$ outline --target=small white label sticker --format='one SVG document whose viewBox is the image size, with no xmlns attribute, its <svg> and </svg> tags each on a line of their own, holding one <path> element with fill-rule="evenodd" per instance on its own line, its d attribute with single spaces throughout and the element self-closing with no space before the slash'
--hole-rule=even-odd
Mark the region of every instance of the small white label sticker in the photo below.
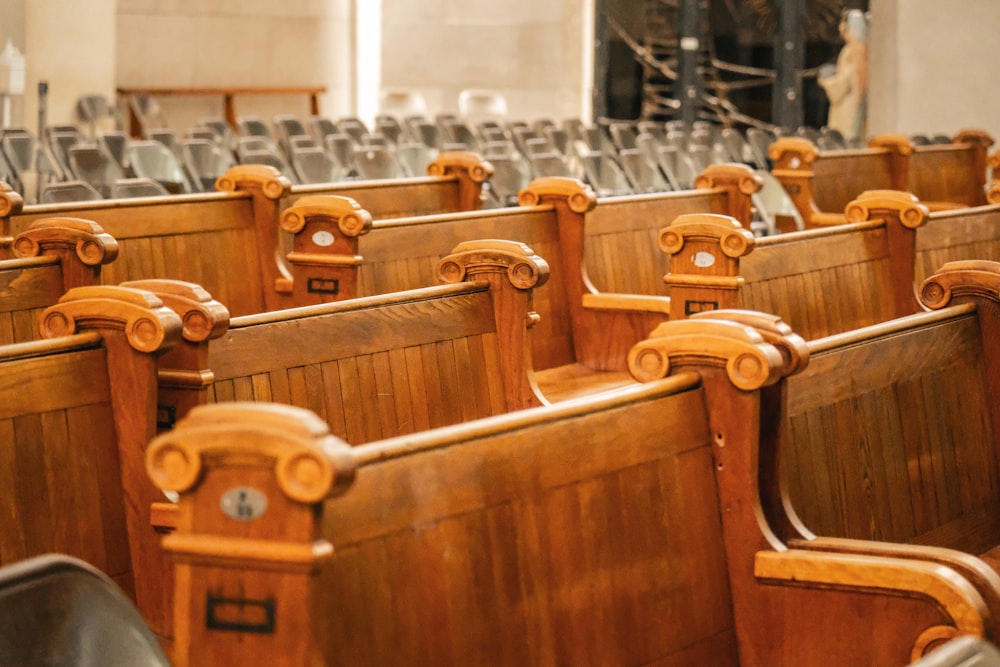
<svg viewBox="0 0 1000 667">
<path fill-rule="evenodd" d="M 267 500 L 265 495 L 255 489 L 247 487 L 235 487 L 225 492 L 222 496 L 220 506 L 224 514 L 238 521 L 252 521 L 263 515 L 267 507 Z"/>
<path fill-rule="evenodd" d="M 702 268 L 706 268 L 712 266 L 715 262 L 715 256 L 708 252 L 703 251 L 696 253 L 694 261 L 695 266 Z"/>
<path fill-rule="evenodd" d="M 328 231 L 318 231 L 313 234 L 312 239 L 315 245 L 322 247 L 327 247 L 331 245 L 335 242 L 335 235 Z"/>
</svg>

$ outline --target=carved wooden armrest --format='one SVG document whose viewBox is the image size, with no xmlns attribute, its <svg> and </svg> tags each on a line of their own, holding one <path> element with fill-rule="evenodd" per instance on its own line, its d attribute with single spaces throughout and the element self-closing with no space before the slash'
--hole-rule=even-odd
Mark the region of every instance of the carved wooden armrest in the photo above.
<svg viewBox="0 0 1000 667">
<path fill-rule="evenodd" d="M 876 556 L 882 556 L 931 562 L 951 568 L 967 579 L 976 589 L 994 615 L 1000 614 L 1000 575 L 982 560 L 970 554 L 952 549 L 922 545 L 828 537 L 818 537 L 811 539 L 794 539 L 789 541 L 788 546 L 794 549 L 835 553 Z"/>
<path fill-rule="evenodd" d="M 590 293 L 583 296 L 583 308 L 595 310 L 628 311 L 656 313 L 669 317 L 670 307 L 670 301 L 669 297 L 650 295 L 616 294 L 611 293 Z"/>
<path fill-rule="evenodd" d="M 919 634 L 911 649 L 911 660 L 917 660 L 936 644 L 959 635 L 985 636 L 990 615 L 986 603 L 970 582 L 953 569 L 936 563 L 876 556 L 795 550 L 785 552 L 763 551 L 756 554 L 753 573 L 759 581 L 770 585 L 809 588 L 825 591 L 859 591 L 901 597 L 924 599 L 933 602 L 954 624 L 927 627 Z"/>
</svg>

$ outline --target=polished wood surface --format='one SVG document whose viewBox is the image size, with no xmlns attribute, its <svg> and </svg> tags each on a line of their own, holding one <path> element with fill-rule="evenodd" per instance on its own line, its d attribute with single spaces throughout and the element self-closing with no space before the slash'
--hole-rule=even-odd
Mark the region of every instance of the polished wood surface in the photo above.
<svg viewBox="0 0 1000 667">
<path fill-rule="evenodd" d="M 809 140 L 797 138 L 781 138 L 770 147 L 769 155 L 774 164 L 772 173 L 786 189 L 808 228 L 842 223 L 844 208 L 864 191 L 885 189 L 907 191 L 918 197 L 933 211 L 986 204 L 984 191 L 987 181 L 987 152 L 994 140 L 982 131 L 963 131 L 954 137 L 953 143 L 915 146 L 903 135 L 883 135 L 872 138 L 865 149 L 819 151 Z"/>
<path fill-rule="evenodd" d="M 103 265 L 111 262 L 116 258 L 118 249 L 116 240 L 91 221 L 72 218 L 50 218 L 37 221 L 15 239 L 12 248 L 16 258 L 0 260 L 0 345 L 38 339 L 40 335 L 39 322 L 43 309 L 54 304 L 66 292 L 75 287 L 99 284 Z"/>
<path fill-rule="evenodd" d="M 180 319 L 149 292 L 98 286 L 73 289 L 41 314 L 41 333 L 47 339 L 0 347 L 3 448 L 1 506 L 5 508 L 0 561 L 6 563 L 43 553 L 62 552 L 82 558 L 104 571 L 133 596 L 156 633 L 165 638 L 170 634 L 165 594 L 169 587 L 166 564 L 149 521 L 150 504 L 162 497 L 143 474 L 142 454 L 148 441 L 156 432 L 156 355 L 178 341 L 182 327 Z"/>
</svg>

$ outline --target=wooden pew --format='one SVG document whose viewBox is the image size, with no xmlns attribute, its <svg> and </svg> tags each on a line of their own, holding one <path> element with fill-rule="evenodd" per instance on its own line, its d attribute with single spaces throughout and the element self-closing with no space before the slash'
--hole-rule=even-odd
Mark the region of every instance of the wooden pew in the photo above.
<svg viewBox="0 0 1000 667">
<path fill-rule="evenodd" d="M 682 216 L 663 229 L 659 246 L 670 256 L 671 268 L 665 279 L 671 298 L 671 319 L 680 319 L 700 311 L 721 308 L 742 308 L 777 314 L 805 338 L 814 339 L 914 313 L 921 309 L 914 295 L 915 287 L 934 267 L 958 259 L 980 258 L 1000 260 L 1000 206 L 995 205 L 931 212 L 910 194 L 891 191 L 871 191 L 863 194 L 846 208 L 847 224 L 756 239 L 743 231 L 734 221 L 718 216 Z"/>
<path fill-rule="evenodd" d="M 873 138 L 865 149 L 820 151 L 808 140 L 797 138 L 781 138 L 770 147 L 769 155 L 774 164 L 772 173 L 784 186 L 802 217 L 807 229 L 842 223 L 844 208 L 862 192 L 870 190 L 898 190 L 912 192 L 933 211 L 986 204 L 985 188 L 987 181 L 987 151 L 993 140 L 982 131 L 963 131 L 955 137 L 952 144 L 923 146 L 913 146 L 905 136 L 885 135 Z"/>
<path fill-rule="evenodd" d="M 69 218 L 51 218 L 36 221 L 13 241 L 13 251 L 17 258 L 0 260 L 0 345 L 39 339 L 39 319 L 44 308 L 53 305 L 66 292 L 74 287 L 99 284 L 102 265 L 109 263 L 117 256 L 117 242 L 92 221 Z"/>
<path fill-rule="evenodd" d="M 150 292 L 105 286 L 75 288 L 41 314 L 41 328 L 45 339 L 0 346 L 0 443 L 0 505 L 4 518 L 0 534 L 0 565 L 45 553 L 61 552 L 83 559 L 100 569 L 131 594 L 158 635 L 165 640 L 171 635 L 164 593 L 169 590 L 168 570 L 150 522 L 150 506 L 163 497 L 143 474 L 143 450 L 156 431 L 156 357 L 181 338 L 181 320 Z"/>
<path fill-rule="evenodd" d="M 843 557 L 908 559 L 940 574 L 939 566 L 960 574 L 964 584 L 977 590 L 983 615 L 969 627 L 927 625 L 915 639 L 908 660 L 915 660 L 944 641 L 963 633 L 995 638 L 1000 630 L 998 620 L 1000 578 L 976 559 L 953 549 L 903 545 L 895 549 L 870 540 L 839 541 L 813 537 L 796 513 L 796 495 L 791 492 L 816 443 L 802 439 L 797 457 L 789 459 L 786 445 L 784 406 L 803 399 L 831 405 L 856 388 L 859 395 L 871 387 L 854 379 L 879 365 L 885 377 L 895 374 L 893 364 L 901 355 L 902 347 L 882 350 L 869 357 L 824 364 L 819 341 L 806 343 L 775 316 L 749 311 L 731 311 L 698 314 L 688 321 L 666 323 L 630 352 L 630 369 L 639 381 L 650 382 L 696 369 L 705 387 L 709 426 L 715 445 L 713 452 L 737 624 L 742 616 L 779 632 L 769 643 L 754 643 L 740 656 L 748 664 L 778 664 L 796 651 L 809 651 L 819 665 L 825 656 L 807 645 L 812 616 L 825 616 L 826 629 L 846 617 L 865 617 L 875 628 L 885 617 L 859 608 L 811 607 L 817 600 L 797 599 L 793 591 L 823 589 L 828 581 L 854 575 L 835 564 Z M 710 351 L 724 348 L 731 327 L 742 330 L 747 326 L 774 347 L 781 359 L 782 375 L 772 384 L 760 383 L 768 364 L 752 354 L 732 352 L 721 360 Z M 811 435 L 828 442 L 832 431 L 865 425 L 845 415 L 816 419 Z M 902 657 L 876 659 L 834 660 L 833 664 L 903 664 Z M 846 350 L 855 346 L 866 329 L 841 336 Z M 888 571 L 866 581 L 886 585 L 899 581 Z M 874 410 L 871 424 L 882 424 L 876 401 L 869 399 L 863 402 Z M 887 334 L 906 325 L 896 324 L 870 328 Z M 965 307 L 956 315 L 968 325 L 973 308 Z M 856 439 L 841 441 L 841 449 L 860 450 Z M 924 591 L 936 589 L 943 581 L 924 580 Z M 817 498 L 824 493 L 811 488 L 804 491 Z M 817 364 L 832 372 L 814 374 Z M 794 628 L 787 625 L 787 618 L 799 619 Z M 799 382 L 806 376 L 813 376 L 808 386 Z M 844 484 L 857 479 L 844 473 Z M 744 390 L 735 394 L 730 387 L 734 384 Z M 871 472 L 877 474 L 878 464 L 873 461 Z M 785 600 L 775 591 L 788 591 Z"/>
<path fill-rule="evenodd" d="M 358 257 L 358 294 L 381 294 L 425 286 L 437 279 L 433 270 L 437 262 L 462 241 L 477 238 L 503 238 L 523 242 L 548 261 L 553 275 L 547 286 L 535 292 L 535 308 L 541 317 L 532 334 L 534 366 L 537 371 L 563 367 L 550 373 L 554 384 L 566 381 L 565 391 L 577 391 L 575 378 L 606 372 L 623 373 L 622 358 L 630 345 L 641 338 L 665 316 L 667 302 L 650 290 L 651 298 L 598 292 L 589 278 L 591 268 L 609 283 L 620 282 L 625 272 L 616 256 L 618 248 L 654 237 L 661 220 L 691 210 L 730 212 L 743 218 L 749 227 L 751 195 L 760 184 L 747 167 L 732 165 L 709 169 L 700 182 L 702 189 L 656 196 L 597 199 L 590 188 L 576 179 L 538 179 L 521 193 L 519 207 L 494 210 L 374 221 L 367 235 L 338 237 L 337 253 L 345 257 Z M 283 223 L 287 228 L 305 230 L 298 234 L 307 244 L 316 232 L 338 223 L 334 212 L 324 212 L 325 201 L 314 197 L 302 216 L 287 210 Z M 591 335 L 608 327 L 622 331 L 619 346 L 608 348 L 606 337 L 595 339 Z M 649 279 L 664 260 L 650 243 L 645 278 Z"/>
<path fill-rule="evenodd" d="M 287 307 L 337 300 L 353 294 L 340 292 L 339 284 L 348 269 L 335 258 L 317 262 L 315 256 L 284 260 L 286 246 L 279 223 L 281 212 L 300 198 L 323 192 L 365 198 L 367 215 L 390 216 L 478 208 L 482 184 L 491 174 L 491 165 L 470 153 L 443 154 L 429 167 L 430 177 L 292 188 L 274 169 L 259 164 L 235 167 L 218 181 L 219 193 L 22 207 L 20 197 L 11 190 L 0 191 L 0 246 L 7 246 L 36 219 L 47 217 L 79 217 L 95 221 L 121 243 L 121 259 L 103 273 L 106 285 L 142 278 L 172 278 L 200 284 L 237 314 L 249 314 Z M 337 230 L 339 234 L 364 234 L 367 220 L 354 218 L 360 225 Z M 329 240 L 309 239 L 316 253 L 322 254 Z M 301 286 L 293 287 L 297 276 Z"/>
<path fill-rule="evenodd" d="M 180 493 L 178 529 L 163 540 L 177 567 L 174 660 L 176 665 L 236 665 L 251 660 L 272 664 L 385 665 L 661 664 L 762 665 L 900 664 L 909 663 L 927 630 L 984 636 L 989 610 L 969 582 L 949 567 L 907 559 L 818 553 L 801 560 L 795 587 L 756 579 L 753 557 L 761 538 L 740 544 L 755 507 L 735 508 L 716 486 L 726 475 L 749 481 L 744 469 L 719 466 L 712 460 L 718 448 L 755 443 L 762 392 L 794 366 L 755 330 L 726 322 L 700 333 L 689 326 L 698 322 L 670 322 L 688 328 L 672 338 L 671 370 L 694 363 L 672 377 L 567 402 L 351 447 L 331 436 L 325 419 L 288 406 L 238 403 L 200 407 L 148 447 L 147 468 L 158 487 Z M 741 423 L 738 436 L 720 435 L 710 417 L 725 394 Z"/>
<path fill-rule="evenodd" d="M 544 400 L 533 378 L 527 332 L 537 318 L 532 309 L 532 291 L 548 279 L 548 264 L 522 244 L 506 241 L 464 244 L 442 262 L 442 272 L 465 277 L 454 284 L 229 319 L 215 309 L 219 306 L 196 286 L 167 281 L 134 281 L 124 285 L 154 291 L 186 321 L 201 320 L 203 336 L 191 335 L 161 360 L 161 414 L 171 423 L 199 403 L 235 401 L 281 402 L 310 409 L 328 420 L 335 435 L 353 443 L 422 430 L 542 404 Z"/>
<path fill-rule="evenodd" d="M 949 264 L 922 283 L 921 300 L 931 311 L 797 345 L 784 344 L 790 358 L 799 357 L 799 372 L 780 381 L 760 409 L 769 421 L 752 425 L 761 431 L 759 453 L 746 454 L 730 440 L 746 429 L 746 417 L 712 409 L 713 431 L 728 439 L 717 453 L 717 464 L 734 472 L 732 479 L 720 477 L 723 494 L 728 479 L 733 507 L 760 507 L 777 539 L 774 555 L 755 556 L 755 573 L 762 578 L 790 584 L 800 576 L 792 565 L 780 563 L 785 558 L 807 558 L 816 553 L 882 555 L 941 563 L 959 572 L 978 589 L 991 611 L 989 638 L 1000 634 L 997 597 L 1000 536 L 998 442 L 998 338 L 1000 310 L 1000 263 L 964 260 Z M 763 335 L 787 340 L 786 327 L 761 319 L 755 324 Z M 951 638 L 947 631 L 926 634 L 926 645 Z M 730 310 L 705 316 L 747 318 Z M 642 365 L 655 371 L 655 355 Z M 736 466 L 729 456 L 750 457 Z M 647 345 L 656 349 L 655 335 Z"/>
</svg>

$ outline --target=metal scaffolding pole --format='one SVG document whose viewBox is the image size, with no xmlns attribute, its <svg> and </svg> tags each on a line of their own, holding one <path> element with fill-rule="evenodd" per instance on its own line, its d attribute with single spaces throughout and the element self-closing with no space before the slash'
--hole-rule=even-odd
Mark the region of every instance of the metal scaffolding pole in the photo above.
<svg viewBox="0 0 1000 667">
<path fill-rule="evenodd" d="M 681 107 L 681 119 L 689 125 L 696 120 L 702 85 L 698 72 L 698 62 L 701 46 L 701 0 L 681 0 L 679 22 L 679 57 L 677 94 Z"/>
<path fill-rule="evenodd" d="M 805 64 L 802 24 L 805 9 L 804 0 L 775 0 L 778 16 L 778 24 L 774 49 L 775 68 L 777 72 L 773 100 L 773 122 L 777 125 L 790 128 L 799 127 L 803 122 L 802 87 L 801 74 Z"/>
</svg>

